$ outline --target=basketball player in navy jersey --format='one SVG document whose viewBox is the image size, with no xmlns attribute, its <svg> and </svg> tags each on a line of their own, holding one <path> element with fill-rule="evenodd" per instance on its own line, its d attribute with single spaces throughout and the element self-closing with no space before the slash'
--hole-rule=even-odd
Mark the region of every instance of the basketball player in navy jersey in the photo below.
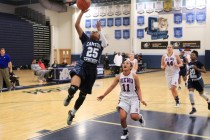
<svg viewBox="0 0 210 140">
<path fill-rule="evenodd" d="M 140 102 L 144 105 L 146 106 L 146 102 L 142 99 L 142 94 L 138 77 L 135 73 L 131 72 L 132 68 L 132 63 L 128 60 L 127 60 L 123 62 L 122 67 L 123 71 L 120 75 L 116 76 L 113 82 L 110 86 L 104 93 L 104 94 L 96 98 L 100 101 L 114 89 L 118 83 L 120 83 L 121 89 L 119 103 L 117 107 L 118 110 L 120 114 L 120 117 L 121 125 L 123 129 L 123 134 L 121 137 L 121 139 L 127 139 L 129 134 L 127 126 L 126 117 L 127 119 L 127 114 L 130 114 L 131 119 L 132 119 L 135 121 L 139 121 L 142 126 L 145 126 L 145 121 L 140 113 Z"/>
<path fill-rule="evenodd" d="M 78 110 L 83 103 L 85 99 L 87 94 L 91 94 L 93 85 L 96 79 L 97 75 L 97 65 L 99 62 L 100 57 L 104 48 L 107 47 L 107 42 L 104 36 L 101 32 L 101 25 L 99 21 L 97 23 L 96 28 L 97 26 L 97 31 L 92 31 L 90 38 L 85 34 L 80 25 L 81 19 L 83 15 L 87 10 L 85 11 L 81 11 L 76 21 L 75 26 L 83 47 L 83 50 L 81 54 L 80 59 L 77 63 L 73 70 L 70 72 L 71 80 L 71 85 L 69 89 L 68 90 L 68 95 L 64 101 L 64 106 L 68 106 L 71 100 L 78 89 L 80 90 L 79 96 L 75 103 L 74 108 L 68 112 L 68 116 L 67 123 L 69 125 L 71 125 L 72 121 L 75 116 L 76 111 Z"/>
<path fill-rule="evenodd" d="M 180 105 L 177 89 L 176 89 L 178 85 L 179 74 L 180 68 L 182 65 L 182 63 L 178 54 L 177 56 L 173 51 L 173 47 L 172 45 L 168 45 L 167 48 L 167 53 L 162 56 L 161 63 L 161 68 L 165 70 L 165 74 L 167 82 L 168 82 L 168 86 L 171 91 L 172 94 L 174 98 L 176 103 L 175 107 L 179 107 Z"/>
<path fill-rule="evenodd" d="M 185 86 L 187 86 L 187 70 L 188 60 L 185 56 L 185 51 L 183 50 L 181 50 L 180 60 L 181 60 L 183 64 L 184 65 L 180 67 L 179 78 L 179 80 L 178 83 L 179 81 L 179 85 L 178 89 L 181 89 L 181 85 L 180 87 L 181 82 L 181 78 L 182 76 L 184 83 L 185 81 Z"/>
<path fill-rule="evenodd" d="M 194 50 L 191 54 L 190 56 L 191 58 L 191 62 L 189 64 L 189 70 L 188 74 L 189 74 L 188 82 L 189 98 L 192 106 L 192 110 L 189 114 L 191 115 L 195 113 L 196 111 L 194 97 L 194 91 L 195 89 L 199 92 L 200 96 L 206 100 L 208 104 L 208 108 L 210 111 L 210 101 L 206 94 L 204 92 L 204 83 L 201 75 L 201 71 L 202 73 L 206 73 L 206 70 L 204 66 L 201 62 L 197 60 L 198 54 L 198 52 Z"/>
</svg>

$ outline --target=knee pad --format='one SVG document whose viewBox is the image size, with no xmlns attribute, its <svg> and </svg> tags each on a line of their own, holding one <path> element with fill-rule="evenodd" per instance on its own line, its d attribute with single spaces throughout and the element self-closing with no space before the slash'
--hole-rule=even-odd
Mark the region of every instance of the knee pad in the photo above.
<svg viewBox="0 0 210 140">
<path fill-rule="evenodd" d="M 72 84 L 68 90 L 69 96 L 72 96 L 72 98 L 78 89 L 78 87 L 73 85 Z"/>
</svg>

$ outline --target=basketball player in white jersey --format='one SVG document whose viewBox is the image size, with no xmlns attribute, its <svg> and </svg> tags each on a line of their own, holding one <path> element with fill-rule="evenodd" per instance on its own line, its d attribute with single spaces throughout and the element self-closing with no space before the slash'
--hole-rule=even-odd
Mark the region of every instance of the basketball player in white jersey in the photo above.
<svg viewBox="0 0 210 140">
<path fill-rule="evenodd" d="M 120 114 L 121 125 L 123 129 L 123 134 L 121 137 L 121 139 L 127 139 L 129 134 L 127 126 L 126 117 L 127 119 L 127 114 L 130 114 L 131 119 L 132 119 L 135 121 L 139 121 L 142 126 L 145 126 L 145 122 L 142 115 L 140 113 L 140 102 L 144 105 L 146 106 L 146 102 L 142 100 L 142 94 L 138 77 L 136 74 L 131 72 L 132 67 L 132 63 L 128 60 L 127 60 L 123 62 L 122 67 L 123 71 L 120 75 L 116 76 L 113 82 L 110 86 L 104 93 L 104 94 L 96 98 L 100 101 L 114 89 L 119 82 L 121 89 L 119 103 L 117 107 L 118 110 Z"/>
<path fill-rule="evenodd" d="M 179 76 L 180 67 L 183 66 L 182 61 L 180 59 L 179 55 L 176 55 L 173 51 L 173 47 L 172 45 L 168 45 L 167 48 L 167 53 L 162 56 L 161 64 L 161 68 L 165 70 L 165 74 L 167 82 L 168 82 L 168 86 L 171 91 L 172 94 L 176 102 L 176 107 L 179 107 L 180 105 L 178 94 L 176 87 L 178 86 L 178 82 Z"/>
<path fill-rule="evenodd" d="M 138 69 L 138 60 L 134 58 L 134 53 L 130 53 L 128 60 L 131 62 L 133 66 L 131 71 L 134 73 L 136 73 Z"/>
</svg>

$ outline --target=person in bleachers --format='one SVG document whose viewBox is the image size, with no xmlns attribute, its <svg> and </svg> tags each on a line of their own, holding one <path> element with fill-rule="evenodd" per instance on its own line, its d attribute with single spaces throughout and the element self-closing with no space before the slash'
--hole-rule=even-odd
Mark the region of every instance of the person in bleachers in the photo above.
<svg viewBox="0 0 210 140">
<path fill-rule="evenodd" d="M 36 63 L 36 59 L 33 59 L 31 66 L 31 68 L 36 76 L 38 76 L 39 83 L 40 82 L 45 82 L 47 77 L 48 77 L 50 71 L 48 70 L 44 70 L 39 66 L 40 65 Z"/>
<path fill-rule="evenodd" d="M 63 63 L 61 65 L 62 67 L 66 67 L 68 64 L 66 59 L 64 59 Z"/>
<path fill-rule="evenodd" d="M 54 60 L 54 63 L 50 66 L 53 67 L 58 67 L 58 65 L 57 60 Z"/>
</svg>

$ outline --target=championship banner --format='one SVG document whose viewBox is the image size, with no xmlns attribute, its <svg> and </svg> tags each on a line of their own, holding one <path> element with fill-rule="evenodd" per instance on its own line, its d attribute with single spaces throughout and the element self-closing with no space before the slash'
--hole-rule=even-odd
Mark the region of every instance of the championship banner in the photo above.
<svg viewBox="0 0 210 140">
<path fill-rule="evenodd" d="M 85 34 L 89 37 L 90 37 L 91 31 L 85 31 Z"/>
<path fill-rule="evenodd" d="M 137 13 L 142 14 L 145 12 L 144 5 L 144 3 L 142 1 L 141 3 L 137 3 L 136 5 Z"/>
<path fill-rule="evenodd" d="M 122 38 L 121 31 L 122 30 L 115 30 L 115 39 L 119 39 L 118 40 Z"/>
<path fill-rule="evenodd" d="M 115 26 L 117 26 L 118 27 L 122 25 L 122 20 L 119 16 L 119 18 L 115 18 Z"/>
<path fill-rule="evenodd" d="M 144 38 L 144 29 L 137 29 L 137 38 L 142 39 Z"/>
<path fill-rule="evenodd" d="M 177 38 L 182 38 L 183 34 L 182 27 L 174 27 L 174 37 Z"/>
<path fill-rule="evenodd" d="M 137 25 L 143 26 L 144 24 L 144 16 L 138 16 L 137 19 Z"/>
<path fill-rule="evenodd" d="M 129 15 L 130 13 L 130 6 L 132 5 L 128 4 L 124 4 L 126 5 L 123 5 L 123 14 L 125 15 Z"/>
<path fill-rule="evenodd" d="M 123 31 L 123 39 L 129 39 L 130 37 L 130 30 L 126 29 L 124 30 Z"/>
<path fill-rule="evenodd" d="M 164 0 L 164 11 L 168 12 L 172 10 L 172 4 L 173 6 L 172 0 Z"/>
<path fill-rule="evenodd" d="M 181 10 L 182 6 L 182 0 L 174 0 L 174 10 Z"/>
<path fill-rule="evenodd" d="M 120 15 L 122 14 L 122 9 L 121 5 L 115 5 L 115 15 L 119 16 Z"/>
<path fill-rule="evenodd" d="M 169 43 L 173 45 L 175 49 L 181 49 L 179 48 L 188 49 L 200 49 L 200 46 L 201 42 L 199 41 L 172 41 Z"/>
<path fill-rule="evenodd" d="M 193 12 L 187 12 L 186 15 L 186 23 L 190 24 L 194 23 L 195 19 L 195 13 Z"/>
<path fill-rule="evenodd" d="M 99 7 L 95 6 L 93 10 L 95 11 L 92 11 L 93 15 L 93 17 L 98 17 L 99 15 Z"/>
<path fill-rule="evenodd" d="M 167 39 L 169 37 L 168 32 L 168 20 L 166 18 L 160 17 L 149 17 L 148 20 L 148 26 L 145 30 L 149 36 L 150 35 L 151 35 L 151 39 L 153 40 L 162 39 Z"/>
<path fill-rule="evenodd" d="M 114 6 L 110 5 L 108 6 L 107 7 L 107 15 L 109 16 L 113 16 L 114 14 Z"/>
<path fill-rule="evenodd" d="M 91 28 L 91 20 L 90 19 L 86 19 L 85 22 L 85 28 Z"/>
<path fill-rule="evenodd" d="M 145 9 L 147 13 L 150 13 L 154 12 L 154 5 L 153 4 L 155 3 L 151 2 L 146 2 L 145 6 L 146 4 L 146 9 Z"/>
<path fill-rule="evenodd" d="M 166 49 L 168 45 L 168 41 L 165 41 L 161 42 L 141 42 L 141 49 Z"/>
<path fill-rule="evenodd" d="M 196 8 L 198 9 L 202 9 L 206 8 L 206 0 L 196 0 Z"/>
<path fill-rule="evenodd" d="M 164 7 L 163 6 L 163 1 L 158 1 L 156 2 L 155 3 L 155 10 L 156 12 L 160 12 L 163 11 Z"/>
<path fill-rule="evenodd" d="M 101 25 L 101 27 L 105 27 L 106 25 L 106 18 L 102 18 L 104 19 L 100 19 Z"/>
<path fill-rule="evenodd" d="M 107 25 L 108 27 L 112 27 L 114 22 L 114 19 L 112 18 L 108 18 L 107 21 Z"/>
<path fill-rule="evenodd" d="M 102 17 L 106 16 L 106 6 L 102 6 L 99 8 L 100 14 L 101 18 Z"/>
<path fill-rule="evenodd" d="M 181 24 L 182 22 L 182 13 L 174 13 L 174 24 Z"/>
<path fill-rule="evenodd" d="M 206 11 L 202 10 L 204 11 L 197 11 L 196 14 L 196 19 L 197 23 L 200 23 L 201 24 L 206 22 Z"/>
<path fill-rule="evenodd" d="M 125 26 L 129 26 L 130 24 L 130 17 L 123 17 L 123 25 Z"/>
<path fill-rule="evenodd" d="M 96 26 L 98 19 L 92 19 L 92 27 L 95 28 L 96 28 Z"/>
<path fill-rule="evenodd" d="M 190 10 L 195 8 L 195 0 L 186 0 L 186 9 Z"/>
</svg>

